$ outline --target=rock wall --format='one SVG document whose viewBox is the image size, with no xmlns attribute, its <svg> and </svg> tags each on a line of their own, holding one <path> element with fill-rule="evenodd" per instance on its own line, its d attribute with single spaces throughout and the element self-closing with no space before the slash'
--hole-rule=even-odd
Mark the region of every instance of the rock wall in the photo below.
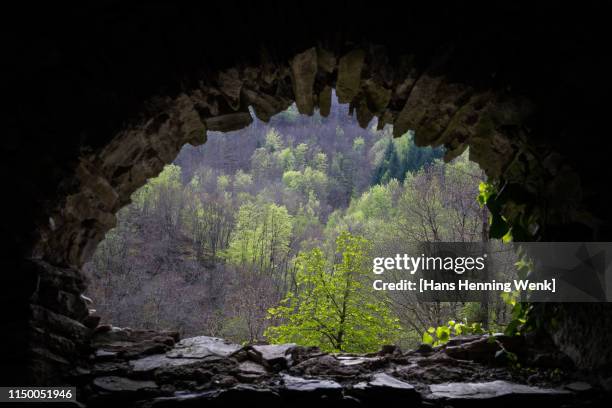
<svg viewBox="0 0 612 408">
<path fill-rule="evenodd" d="M 84 284 L 79 269 L 109 228 L 115 226 L 115 212 L 129 201 L 130 194 L 174 159 L 183 143 L 203 144 L 207 130 L 228 131 L 248 126 L 253 120 L 248 107 L 264 122 L 295 101 L 301 114 L 328 113 L 332 87 L 364 127 L 376 116 L 380 125 L 393 124 L 396 136 L 414 128 L 419 145 L 447 145 L 449 159 L 470 147 L 470 156 L 501 186 L 507 199 L 502 213 L 512 223 L 527 231 L 530 239 L 561 240 L 606 240 L 610 236 L 609 193 L 600 188 L 606 151 L 587 141 L 597 137 L 605 119 L 607 67 L 599 47 L 606 35 L 602 12 L 585 5 L 582 10 L 562 9 L 558 19 L 547 18 L 550 10 L 533 6 L 523 9 L 510 5 L 483 6 L 417 5 L 403 13 L 391 2 L 385 15 L 374 19 L 369 2 L 255 6 L 225 1 L 221 4 L 193 7 L 168 5 L 130 6 L 103 2 L 68 10 L 50 9 L 24 10 L 3 27 L 9 73 L 3 78 L 4 97 L 10 102 L 2 151 L 11 197 L 3 226 L 3 287 L 12 288 L 2 299 L 1 309 L 11 311 L 4 325 L 12 335 L 2 363 L 13 370 L 6 383 L 57 383 L 81 362 L 95 318 L 89 316 L 87 301 L 79 296 Z M 570 331 L 557 337 L 568 349 L 584 342 L 582 336 Z M 579 349 L 592 356 L 578 361 L 593 362 L 605 344 Z M 583 315 L 569 311 L 567 321 L 578 321 Z M 596 316 L 607 322 L 608 307 Z"/>
<path fill-rule="evenodd" d="M 385 346 L 379 352 L 367 354 L 327 354 L 314 347 L 304 347 L 293 344 L 240 346 L 217 338 L 202 336 L 178 340 L 175 333 L 131 330 L 104 326 L 98 328 L 93 338 L 95 357 L 92 369 L 82 375 L 81 400 L 91 406 L 107 406 L 115 403 L 138 407 L 219 406 L 243 402 L 271 407 L 282 406 L 334 406 L 359 407 L 409 403 L 413 406 L 487 406 L 494 402 L 499 406 L 514 406 L 522 400 L 548 405 L 574 406 L 580 401 L 581 406 L 598 406 L 606 398 L 606 392 L 595 380 L 594 385 L 578 381 L 567 357 L 544 347 L 536 350 L 530 340 L 522 337 L 490 336 L 467 336 L 454 338 L 448 344 L 433 348 L 426 345 L 415 351 L 403 352 L 396 346 Z M 507 353 L 514 353 L 521 363 L 530 366 L 529 372 L 507 370 Z M 556 377 L 551 376 L 555 368 L 560 372 Z"/>
<path fill-rule="evenodd" d="M 43 379 L 50 384 L 61 384 L 80 374 L 89 367 L 89 356 L 91 352 L 90 339 L 94 328 L 99 324 L 99 319 L 90 313 L 89 305 L 92 301 L 81 295 L 86 286 L 81 271 L 77 269 L 55 267 L 43 261 L 31 261 L 28 266 L 30 270 L 37 278 L 36 290 L 30 300 L 29 347 L 30 375 L 35 379 Z"/>
</svg>

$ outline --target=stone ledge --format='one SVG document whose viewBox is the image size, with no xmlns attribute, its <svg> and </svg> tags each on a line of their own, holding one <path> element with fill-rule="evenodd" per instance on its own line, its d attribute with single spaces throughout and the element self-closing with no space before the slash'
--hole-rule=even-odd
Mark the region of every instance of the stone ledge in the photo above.
<svg viewBox="0 0 612 408">
<path fill-rule="evenodd" d="M 572 371 L 564 372 L 557 381 L 544 380 L 551 373 L 546 369 L 532 368 L 533 372 L 542 372 L 542 377 L 536 386 L 533 381 L 493 362 L 496 349 L 489 336 L 467 336 L 454 339 L 447 345 L 403 353 L 398 347 L 384 347 L 380 352 L 363 355 L 323 353 L 314 347 L 303 347 L 292 344 L 239 346 L 218 338 L 201 336 L 181 340 L 165 352 L 132 358 L 121 352 L 119 338 L 139 338 L 142 343 L 149 342 L 153 332 L 140 332 L 114 328 L 111 334 L 97 339 L 98 352 L 108 350 L 111 345 L 117 348 L 114 353 L 98 357 L 89 376 L 90 385 L 86 400 L 93 407 L 120 401 L 128 406 L 151 407 L 195 406 L 205 403 L 209 406 L 222 406 L 231 402 L 265 402 L 272 406 L 315 404 L 325 406 L 374 406 L 381 403 L 411 402 L 414 406 L 476 405 L 485 403 L 516 404 L 527 400 L 570 403 L 579 395 L 606 395 L 597 387 L 576 379 Z M 498 336 L 503 345 L 518 344 L 524 346 L 525 341 Z M 477 344 L 476 362 L 458 358 L 474 350 Z M 126 342 L 125 347 L 131 350 L 135 344 Z M 457 353 L 463 346 L 464 352 Z"/>
</svg>

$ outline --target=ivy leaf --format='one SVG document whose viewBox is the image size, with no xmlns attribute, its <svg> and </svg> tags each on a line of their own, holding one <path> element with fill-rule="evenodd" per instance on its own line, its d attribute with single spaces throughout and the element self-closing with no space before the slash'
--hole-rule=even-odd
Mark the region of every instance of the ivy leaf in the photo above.
<svg viewBox="0 0 612 408">
<path fill-rule="evenodd" d="M 450 328 L 445 326 L 441 326 L 436 329 L 436 336 L 441 342 L 445 342 L 449 340 L 450 336 Z"/>
<path fill-rule="evenodd" d="M 490 184 L 485 182 L 481 182 L 479 185 L 479 193 L 477 198 L 478 202 L 480 205 L 482 207 L 487 204 L 492 194 L 494 194 L 495 190 L 494 186 Z"/>
</svg>

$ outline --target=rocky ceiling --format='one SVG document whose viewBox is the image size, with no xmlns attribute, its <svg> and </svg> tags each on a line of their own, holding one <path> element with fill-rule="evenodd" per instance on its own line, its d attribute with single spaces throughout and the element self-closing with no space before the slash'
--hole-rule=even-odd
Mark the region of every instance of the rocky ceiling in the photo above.
<svg viewBox="0 0 612 408">
<path fill-rule="evenodd" d="M 79 296 L 85 285 L 78 270 L 116 220 L 114 214 L 129 201 L 130 194 L 174 159 L 182 145 L 205 143 L 206 131 L 231 131 L 251 124 L 250 108 L 264 122 L 294 102 L 302 114 L 328 113 L 332 88 L 364 127 L 376 116 L 379 125 L 392 124 L 396 136 L 412 128 L 420 145 L 445 145 L 450 159 L 469 147 L 471 156 L 499 186 L 505 205 L 498 209 L 510 224 L 522 229 L 526 240 L 610 240 L 609 191 L 605 188 L 607 151 L 601 138 L 606 125 L 608 92 L 605 13 L 585 4 L 578 9 L 512 4 L 468 6 L 414 4 L 405 10 L 392 2 L 372 5 L 365 1 L 251 4 L 228 1 L 188 6 L 153 3 L 139 5 L 108 1 L 63 10 L 38 8 L 7 14 L 2 37 L 6 68 L 2 88 L 5 101 L 3 149 L 6 211 L 2 224 L 4 280 L 3 310 L 12 310 L 4 326 L 12 334 L 5 363 L 13 368 L 12 382 L 25 378 L 47 382 L 68 370 L 87 348 L 88 328 L 96 325 L 87 313 L 87 302 Z M 610 308 L 595 306 L 600 323 L 571 317 L 592 313 L 592 309 L 563 310 L 567 327 L 558 337 L 584 366 L 595 365 L 596 360 L 612 361 L 610 348 L 596 338 L 587 345 L 579 334 L 598 324 L 610 327 Z"/>
</svg>

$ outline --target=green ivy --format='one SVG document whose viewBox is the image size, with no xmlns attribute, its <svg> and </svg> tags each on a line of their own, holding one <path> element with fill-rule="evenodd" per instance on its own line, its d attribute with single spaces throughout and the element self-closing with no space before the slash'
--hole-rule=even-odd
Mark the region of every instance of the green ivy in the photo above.
<svg viewBox="0 0 612 408">
<path fill-rule="evenodd" d="M 422 343 L 437 346 L 447 343 L 453 336 L 479 334 L 484 334 L 485 332 L 482 328 L 481 324 L 476 322 L 469 324 L 465 321 L 461 322 L 451 320 L 445 325 L 434 327 L 429 327 L 422 337 Z"/>
<path fill-rule="evenodd" d="M 481 182 L 479 186 L 479 194 L 477 199 L 481 207 L 486 205 L 490 212 L 490 219 L 489 234 L 491 238 L 502 239 L 508 240 L 510 238 L 507 235 L 512 233 L 506 219 L 502 215 L 502 210 L 503 200 L 499 198 L 499 193 L 493 184 L 485 182 Z"/>
<path fill-rule="evenodd" d="M 506 184 L 500 188 L 494 184 L 486 182 L 481 182 L 479 186 L 479 192 L 477 199 L 481 207 L 486 205 L 490 213 L 490 219 L 489 236 L 492 238 L 501 239 L 505 242 L 516 241 L 514 242 L 533 241 L 539 229 L 540 219 L 537 209 L 532 207 L 529 203 L 533 201 L 533 196 L 524 191 L 525 190 L 515 184 Z M 519 197 L 518 203 L 514 198 Z"/>
<path fill-rule="evenodd" d="M 529 231 L 537 231 L 537 215 L 525 216 L 525 210 L 511 201 L 507 200 L 508 193 L 504 195 L 493 183 L 481 182 L 479 186 L 479 194 L 477 199 L 482 208 L 485 204 L 490 212 L 490 225 L 489 234 L 491 238 L 501 239 L 505 242 L 518 241 L 530 241 L 534 238 Z M 534 322 L 530 318 L 531 304 L 519 301 L 517 292 L 501 294 L 503 301 L 512 307 L 511 319 L 504 331 L 506 335 L 516 335 L 524 333 L 532 329 Z M 533 262 L 520 250 L 518 260 L 515 265 L 517 269 L 519 279 L 525 279 L 527 275 L 533 268 Z M 506 217 L 501 214 L 506 213 L 513 220 L 512 226 Z"/>
<path fill-rule="evenodd" d="M 504 332 L 507 335 L 516 335 L 523 334 L 534 329 L 535 321 L 530 318 L 530 312 L 532 309 L 532 305 L 528 303 L 520 301 L 518 291 L 514 291 L 509 293 L 503 293 L 501 296 L 505 303 L 512 307 L 511 315 L 511 319 Z M 533 262 L 524 252 L 520 247 L 519 250 L 519 258 L 515 265 L 517 269 L 517 275 L 519 279 L 525 279 L 529 273 L 533 270 L 534 266 Z"/>
</svg>

